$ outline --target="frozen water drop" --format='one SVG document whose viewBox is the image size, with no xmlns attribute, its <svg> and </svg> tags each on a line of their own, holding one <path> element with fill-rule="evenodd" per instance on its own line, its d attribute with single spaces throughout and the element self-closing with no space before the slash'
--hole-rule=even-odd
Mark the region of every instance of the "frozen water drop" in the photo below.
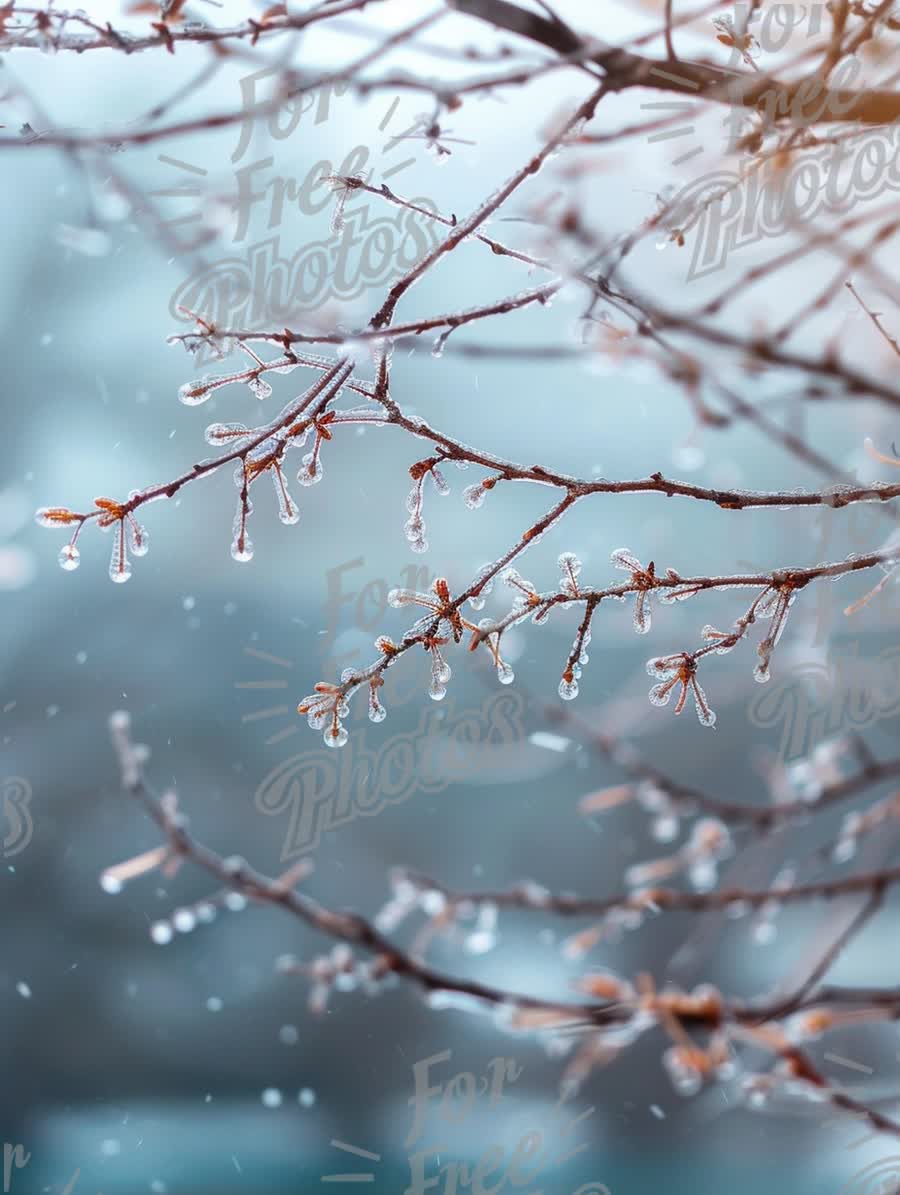
<svg viewBox="0 0 900 1195">
<path fill-rule="evenodd" d="M 256 398 L 262 401 L 271 396 L 272 392 L 272 387 L 266 380 L 257 376 L 249 378 L 247 385 Z"/>
<path fill-rule="evenodd" d="M 347 730 L 343 726 L 339 726 L 336 730 L 329 726 L 324 735 L 324 740 L 326 745 L 333 748 L 337 748 L 345 745 L 349 737 Z"/>
<path fill-rule="evenodd" d="M 192 931 L 196 925 L 196 915 L 189 909 L 177 909 L 173 916 L 172 922 L 175 929 L 180 933 L 187 933 Z"/>
<path fill-rule="evenodd" d="M 162 945 L 170 943 L 173 937 L 173 932 L 171 924 L 166 921 L 157 921 L 151 928 L 150 935 L 152 940 L 155 944 Z"/>
<path fill-rule="evenodd" d="M 130 549 L 133 555 L 137 557 L 142 557 L 147 554 L 149 546 L 149 534 L 143 526 L 137 525 L 138 526 L 130 525 L 129 530 Z"/>
<path fill-rule="evenodd" d="M 465 505 L 470 509 L 477 509 L 482 505 L 486 496 L 486 491 L 481 484 L 475 484 L 465 488 L 462 495 Z"/>
<path fill-rule="evenodd" d="M 304 455 L 302 462 L 302 466 L 297 475 L 297 479 L 303 486 L 310 486 L 315 484 L 320 481 L 323 475 L 323 470 L 321 460 L 315 453 L 311 452 Z"/>
<path fill-rule="evenodd" d="M 66 544 L 60 551 L 58 557 L 58 561 L 61 568 L 66 571 L 73 571 L 79 567 L 80 563 L 80 553 L 78 548 L 73 544 Z"/>
</svg>

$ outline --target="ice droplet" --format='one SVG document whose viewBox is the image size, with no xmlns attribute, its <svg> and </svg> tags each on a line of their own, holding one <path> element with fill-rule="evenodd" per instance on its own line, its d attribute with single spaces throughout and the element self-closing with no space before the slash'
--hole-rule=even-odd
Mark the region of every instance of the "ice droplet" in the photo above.
<svg viewBox="0 0 900 1195">
<path fill-rule="evenodd" d="M 771 675 L 768 662 L 760 662 L 755 668 L 753 672 L 753 679 L 759 683 L 767 683 L 770 679 Z"/>
<path fill-rule="evenodd" d="M 248 387 L 256 398 L 262 401 L 270 397 L 272 393 L 272 386 L 264 379 L 257 376 L 252 376 L 247 383 Z"/>
<path fill-rule="evenodd" d="M 131 553 L 137 557 L 143 557 L 147 553 L 149 546 L 149 534 L 142 525 L 129 523 L 129 540 Z"/>
<path fill-rule="evenodd" d="M 58 557 L 58 561 L 61 568 L 66 571 L 73 571 L 79 567 L 80 563 L 80 553 L 78 548 L 73 544 L 66 544 L 60 551 Z"/>
<path fill-rule="evenodd" d="M 297 475 L 297 479 L 303 486 L 310 486 L 315 484 L 320 481 L 323 475 L 323 470 L 321 460 L 313 451 L 304 455 L 302 459 L 302 467 Z"/>
<path fill-rule="evenodd" d="M 368 717 L 370 721 L 377 724 L 383 722 L 387 715 L 386 709 L 379 699 L 377 689 L 371 688 L 368 706 Z"/>
<path fill-rule="evenodd" d="M 754 928 L 752 934 L 752 938 L 755 944 L 760 945 L 767 945 L 774 941 L 776 934 L 776 930 L 771 921 L 766 920 L 758 923 Z"/>
<path fill-rule="evenodd" d="M 339 725 L 335 732 L 329 724 L 329 728 L 325 731 L 324 738 L 325 743 L 328 747 L 337 748 L 345 745 L 348 740 L 349 736 L 348 732 L 345 727 Z"/>
<path fill-rule="evenodd" d="M 196 925 L 196 918 L 194 913 L 189 909 L 177 909 L 173 916 L 172 922 L 175 929 L 180 933 L 187 933 L 192 931 Z"/>
<path fill-rule="evenodd" d="M 159 945 L 164 945 L 170 943 L 173 937 L 173 932 L 171 924 L 166 921 L 157 921 L 151 928 L 150 935 L 153 942 Z"/>
<path fill-rule="evenodd" d="M 482 505 L 486 496 L 486 491 L 481 484 L 475 484 L 465 488 L 462 495 L 465 505 L 470 509 L 477 509 Z"/>
<path fill-rule="evenodd" d="M 673 842 L 678 835 L 680 823 L 678 817 L 670 813 L 660 815 L 654 819 L 651 825 L 652 836 L 657 842 Z"/>
<path fill-rule="evenodd" d="M 253 557 L 253 548 L 252 541 L 245 535 L 241 544 L 237 539 L 232 543 L 231 550 L 231 554 L 233 559 L 238 562 L 245 563 L 251 561 Z"/>
<path fill-rule="evenodd" d="M 336 191 L 336 199 L 330 222 L 330 231 L 333 236 L 339 236 L 343 233 L 345 226 L 345 207 L 349 192 L 348 188 L 339 184 L 334 184 Z"/>
</svg>

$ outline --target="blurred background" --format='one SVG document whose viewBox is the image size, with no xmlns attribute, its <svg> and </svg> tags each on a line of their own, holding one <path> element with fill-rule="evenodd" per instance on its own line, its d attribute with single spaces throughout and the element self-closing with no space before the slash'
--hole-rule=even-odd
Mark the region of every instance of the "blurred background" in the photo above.
<svg viewBox="0 0 900 1195">
<path fill-rule="evenodd" d="M 262 123 L 238 158 L 238 127 L 83 155 L 81 167 L 52 147 L 5 149 L 0 238 L 4 380 L 0 485 L 0 779 L 31 794 L 24 829 L 7 802 L 0 996 L 3 1013 L 0 1139 L 7 1146 L 5 1190 L 210 1195 L 356 1188 L 346 1174 L 366 1172 L 375 1191 L 406 1191 L 416 1149 L 432 1147 L 446 1167 L 539 1133 L 548 1156 L 562 1153 L 560 1117 L 581 1118 L 569 1137 L 587 1148 L 541 1173 L 535 1190 L 645 1192 L 838 1191 L 857 1172 L 900 1150 L 811 1105 L 747 1110 L 735 1083 L 682 1099 L 661 1067 L 661 1036 L 649 1034 L 557 1107 L 564 1057 L 539 1036 L 512 1035 L 488 1016 L 431 1007 L 411 987 L 334 994 L 324 1015 L 310 1014 L 306 982 L 275 970 L 280 955 L 310 956 L 328 945 L 274 908 L 231 909 L 186 932 L 164 932 L 174 911 L 211 895 L 207 881 L 188 866 L 170 881 L 153 872 L 112 896 L 99 886 L 101 870 L 157 845 L 157 831 L 120 791 L 106 724 L 112 710 L 129 709 L 156 788 L 175 787 L 198 839 L 275 875 L 305 852 L 316 864 L 307 888 L 325 903 L 374 915 L 390 896 L 389 869 L 404 863 L 456 888 L 506 887 L 522 878 L 599 897 L 619 891 L 626 866 L 664 852 L 636 806 L 586 821 L 577 801 L 622 775 L 590 747 L 590 730 L 623 737 L 681 781 L 733 800 L 768 802 L 765 767 L 782 749 L 788 708 L 811 685 L 820 704 L 841 684 L 870 695 L 878 712 L 857 717 L 874 752 L 890 753 L 897 726 L 894 586 L 850 622 L 840 611 L 865 591 L 866 579 L 799 599 L 772 672 L 783 698 L 760 712 L 752 645 L 711 663 L 703 682 L 719 721 L 714 732 L 647 703 L 646 659 L 696 643 L 703 621 L 724 628 L 743 611 L 741 592 L 658 608 L 646 639 L 633 636 L 630 608 L 613 605 L 598 616 L 578 702 L 563 708 L 555 692 L 577 621 L 566 612 L 506 637 L 517 684 L 502 689 L 486 663 L 456 652 L 448 700 L 430 703 L 426 655 L 403 660 L 387 688 L 388 721 L 375 727 L 355 713 L 344 752 L 330 753 L 292 710 L 313 684 L 373 655 L 378 633 L 403 634 L 404 614 L 385 605 L 389 587 L 443 574 L 457 590 L 550 505 L 539 487 L 501 486 L 475 511 L 460 496 L 479 474 L 449 467 L 450 497 L 425 490 L 429 553 L 416 557 L 403 537 L 409 466 L 429 449 L 388 428 L 346 432 L 324 447 L 322 484 L 293 491 L 302 512 L 297 527 L 279 524 L 273 495 L 261 488 L 251 521 L 255 559 L 240 565 L 228 553 L 236 492 L 227 471 L 145 510 L 151 548 L 126 586 L 109 583 L 109 537 L 87 528 L 78 572 L 57 568 L 62 538 L 34 526 L 33 510 L 48 503 L 78 508 L 171 478 L 211 454 L 202 435 L 212 421 L 263 423 L 315 377 L 309 369 L 273 378 L 274 394 L 262 404 L 241 385 L 224 388 L 200 409 L 178 403 L 182 384 L 242 362 L 198 364 L 167 336 L 187 329 L 175 310 L 186 294 L 223 302 L 213 282 L 274 237 L 285 260 L 318 243 L 334 246 L 331 200 L 313 214 L 287 199 L 281 217 L 259 198 L 241 235 L 233 222 L 238 166 L 273 160 L 251 176 L 259 191 L 352 161 L 444 213 L 466 214 L 535 151 L 553 119 L 587 93 L 578 75 L 554 73 L 528 86 L 465 101 L 436 156 L 414 128 L 430 102 L 412 91 L 333 95 L 326 111 L 307 108 L 289 136 Z M 419 340 L 396 348 L 392 389 L 407 410 L 481 448 L 585 476 L 639 477 L 655 470 L 710 485 L 785 489 L 823 481 L 745 423 L 700 430 L 680 390 L 642 360 L 586 354 L 538 358 L 529 349 L 584 342 L 584 296 L 573 286 L 549 308 L 531 308 L 458 332 L 458 343 L 508 346 L 513 353 L 475 358 Z M 810 564 L 879 546 L 891 528 L 881 512 L 732 511 L 651 495 L 587 500 L 517 564 L 539 590 L 556 585 L 558 553 L 575 550 L 591 582 L 611 579 L 614 548 L 690 575 Z M 205 67 L 205 52 L 180 44 L 176 54 L 7 55 L 2 123 L 106 133 L 127 128 Z M 593 950 L 588 965 L 758 996 L 795 970 L 841 908 L 815 905 L 784 912 L 770 941 L 747 919 L 728 926 L 674 915 Z M 722 155 L 716 114 L 696 136 L 709 155 L 678 171 L 664 143 L 623 142 L 574 179 L 562 154 L 491 223 L 491 234 L 525 248 L 547 248 L 530 203 L 559 192 L 609 238 L 651 214 L 664 187 L 680 187 Z M 437 941 L 435 965 L 517 991 L 564 997 L 585 963 L 566 961 L 559 947 L 576 925 L 504 914 L 494 947 Z M 896 432 L 883 407 L 856 401 L 783 412 L 789 377 L 752 378 L 723 360 L 720 376 L 865 481 L 890 475 L 862 451 L 866 435 L 886 449 Z M 401 304 L 400 317 L 466 308 L 533 285 L 528 269 L 470 243 L 428 274 Z M 391 743 L 431 734 L 430 774 L 391 775 L 393 800 L 342 822 L 326 802 L 313 841 L 299 806 L 307 785 L 345 785 L 338 769 L 376 777 Z M 685 283 L 686 259 L 649 239 L 629 267 L 646 292 L 693 305 L 754 262 L 759 245 L 735 252 L 717 278 Z M 411 1146 L 416 1063 L 446 1053 L 427 1073 L 433 1085 L 511 1058 L 517 1075 L 500 1102 L 431 1099 L 426 1132 Z M 890 1027 L 836 1033 L 827 1047 L 869 1069 L 865 1076 L 822 1065 L 831 1076 L 882 1098 L 897 1081 L 897 1031 Z M 283 47 L 320 70 L 356 57 L 398 22 L 382 7 Z M 894 983 L 896 924 L 890 900 L 835 968 L 836 981 Z M 725 867 L 762 885 L 836 831 L 839 813 L 751 848 Z M 318 290 L 306 316 L 361 328 L 399 271 L 389 260 L 374 285 Z M 262 56 L 228 62 L 172 111 L 186 118 L 235 109 Z M 820 277 L 808 259 L 802 269 L 748 293 L 737 320 L 795 310 Z M 883 345 L 846 299 L 824 316 L 876 370 Z M 454 16 L 423 40 L 492 50 L 508 40 Z M 394 213 L 364 195 L 348 202 L 345 235 L 359 233 Z M 611 7 L 606 37 L 623 36 L 658 23 L 659 11 Z M 640 116 L 641 93 L 612 98 L 597 128 L 617 128 Z M 197 254 L 172 246 L 217 221 L 221 236 Z M 464 79 L 483 68 L 430 56 L 427 70 Z M 145 25 L 112 5 L 91 15 L 137 29 Z M 812 723 L 805 749 L 849 724 Z M 711 53 L 709 29 L 701 24 L 684 45 Z M 222 22 L 245 14 L 197 6 L 197 16 Z M 509 592 L 498 585 L 484 614 L 506 610 Z M 577 25 L 586 15 L 575 2 L 557 8 Z M 396 70 L 423 64 L 401 53 Z M 448 1171 L 432 1190 L 452 1191 Z"/>
</svg>

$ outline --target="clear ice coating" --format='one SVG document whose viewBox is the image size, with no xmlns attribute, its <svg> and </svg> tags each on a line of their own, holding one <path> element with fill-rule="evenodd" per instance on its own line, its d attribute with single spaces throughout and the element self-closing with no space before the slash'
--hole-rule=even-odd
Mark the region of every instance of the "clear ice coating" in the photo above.
<svg viewBox="0 0 900 1195">
<path fill-rule="evenodd" d="M 471 587 L 479 591 L 467 600 L 472 611 L 479 611 L 484 608 L 488 596 L 492 593 L 494 585 L 494 579 L 492 575 L 489 580 L 484 580 L 493 570 L 494 566 L 492 562 L 488 562 L 480 567 L 473 580 Z"/>
<path fill-rule="evenodd" d="M 232 445 L 240 443 L 241 440 L 249 438 L 252 434 L 250 430 L 245 425 L 238 423 L 225 424 L 221 423 L 214 423 L 206 428 L 205 437 L 207 443 L 214 446 Z"/>
<path fill-rule="evenodd" d="M 119 519 L 114 526 L 114 539 L 109 568 L 109 574 L 112 581 L 116 583 L 125 583 L 131 578 L 132 573 L 127 553 L 125 533 L 123 526 L 123 520 Z"/>
<path fill-rule="evenodd" d="M 280 521 L 286 525 L 296 524 L 300 518 L 300 511 L 289 492 L 286 480 L 280 467 L 275 466 L 271 471 L 278 504 L 278 512 Z"/>
</svg>

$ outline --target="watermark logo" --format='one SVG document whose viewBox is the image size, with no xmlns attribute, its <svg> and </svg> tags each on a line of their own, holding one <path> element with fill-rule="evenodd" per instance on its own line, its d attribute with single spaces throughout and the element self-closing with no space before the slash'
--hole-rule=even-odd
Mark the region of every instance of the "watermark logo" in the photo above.
<svg viewBox="0 0 900 1195">
<path fill-rule="evenodd" d="M 13 1179 L 16 1171 L 24 1169 L 29 1163 L 31 1159 L 31 1153 L 26 1151 L 22 1143 L 3 1143 L 3 1181 L 2 1192 L 7 1195 L 13 1190 Z M 80 1168 L 75 1170 L 64 1187 L 60 1189 L 60 1195 L 72 1195 L 81 1173 Z"/>
<path fill-rule="evenodd" d="M 662 222 L 671 241 L 683 246 L 689 233 L 693 235 L 688 281 L 723 269 L 731 252 L 768 238 L 780 237 L 827 212 L 849 214 L 857 203 L 900 188 L 897 126 L 864 129 L 851 136 L 828 136 L 829 122 L 842 122 L 865 90 L 861 63 L 854 54 L 843 57 L 826 78 L 808 74 L 797 85 L 780 86 L 760 73 L 757 82 L 747 66 L 759 71 L 754 59 L 762 52 L 775 53 L 785 49 L 798 32 L 809 42 L 829 28 L 830 15 L 825 4 L 776 3 L 762 11 L 757 5 L 737 4 L 734 17 L 715 18 L 719 42 L 730 48 L 730 62 L 722 70 L 721 94 L 727 107 L 724 119 L 726 153 L 746 148 L 755 153 L 763 150 L 763 137 L 779 120 L 790 119 L 792 129 L 801 133 L 799 144 L 766 160 L 706 173 L 663 200 Z M 699 100 L 657 101 L 641 105 L 656 117 L 672 115 L 667 127 L 648 136 L 649 143 L 676 141 L 682 147 L 686 137 L 699 141 L 671 162 L 679 167 L 705 151 L 692 117 L 705 105 Z M 699 85 L 679 77 L 676 63 L 659 73 L 696 90 Z M 873 27 L 892 17 L 885 12 Z M 816 136 L 802 137 L 815 126 Z"/>
<path fill-rule="evenodd" d="M 0 852 L 3 858 L 11 858 L 22 852 L 30 844 L 33 834 L 33 820 L 30 808 L 32 797 L 32 788 L 28 781 L 21 777 L 14 776 L 5 778 L 0 785 L 0 798 L 4 830 L 2 841 L 0 841 Z"/>
<path fill-rule="evenodd" d="M 11 1191 L 13 1174 L 15 1170 L 25 1169 L 32 1155 L 26 1152 L 22 1144 L 4 1143 L 3 1150 L 3 1189 L 4 1195 Z"/>
<path fill-rule="evenodd" d="M 417 726 L 389 737 L 380 735 L 376 744 L 369 746 L 366 726 L 358 728 L 338 752 L 324 748 L 291 756 L 266 776 L 255 792 L 255 808 L 267 815 L 287 815 L 289 823 L 282 852 L 283 861 L 316 848 L 323 833 L 345 825 L 361 816 L 374 817 L 388 806 L 404 803 L 418 792 L 434 794 L 455 783 L 490 774 L 490 769 L 507 763 L 524 737 L 522 714 L 525 706 L 519 694 L 501 693 L 489 697 L 478 707 L 455 713 L 451 697 L 438 709 L 423 708 Z"/>
<path fill-rule="evenodd" d="M 839 1195 L 897 1195 L 900 1190 L 900 1156 L 896 1155 L 880 1159 L 870 1164 L 853 1176 L 841 1189 Z"/>
<path fill-rule="evenodd" d="M 887 191 L 900 191 L 900 129 L 892 125 L 785 157 L 784 164 L 746 171 L 722 170 L 705 175 L 684 187 L 670 203 L 666 219 L 674 240 L 696 232 L 687 280 L 704 277 L 725 267 L 730 252 L 764 240 L 778 238 L 827 213 L 848 214 L 857 203 L 875 198 Z"/>
<path fill-rule="evenodd" d="M 755 694 L 748 706 L 748 719 L 754 727 L 780 730 L 778 757 L 783 763 L 805 758 L 819 745 L 844 730 L 860 730 L 900 714 L 900 646 L 891 646 L 874 657 L 863 656 L 858 641 L 837 647 L 827 661 L 815 660 L 793 667 L 779 680 L 772 680 Z"/>
<path fill-rule="evenodd" d="M 480 1076 L 468 1070 L 446 1075 L 453 1054 L 449 1049 L 416 1062 L 413 1066 L 414 1093 L 410 1098 L 412 1125 L 402 1145 L 410 1182 L 401 1195 L 456 1195 L 465 1190 L 477 1195 L 495 1195 L 534 1184 L 589 1147 L 575 1141 L 576 1131 L 594 1112 L 593 1106 L 578 1114 L 566 1112 L 560 1100 L 552 1110 L 557 1122 L 549 1133 L 537 1126 L 524 1133 L 508 1134 L 482 1148 L 477 1158 L 459 1159 L 465 1144 L 454 1144 L 453 1137 L 465 1137 L 466 1128 L 483 1127 L 487 1119 L 499 1118 L 513 1101 L 509 1090 L 521 1076 L 523 1068 L 510 1057 L 494 1057 Z M 360 1163 L 382 1164 L 382 1154 L 334 1139 L 330 1145 L 342 1154 L 341 1165 L 346 1164 L 346 1156 L 354 1158 L 355 1171 L 321 1175 L 321 1182 L 347 1186 L 377 1181 L 377 1169 L 359 1170 Z M 594 1181 L 579 1186 L 573 1195 L 612 1195 L 606 1184 Z M 446 1077 L 432 1078 L 441 1067 Z"/>
<path fill-rule="evenodd" d="M 204 264 L 184 280 L 171 297 L 170 313 L 178 321 L 191 320 L 190 311 L 219 327 L 282 327 L 298 315 L 318 309 L 331 298 L 345 303 L 407 271 L 438 242 L 438 226 L 427 215 L 438 211 L 431 199 L 417 196 L 410 200 L 419 210 L 383 206 L 374 215 L 364 191 L 345 192 L 333 179 L 353 176 L 375 185 L 383 185 L 417 162 L 408 147 L 426 139 L 421 118 L 403 128 L 398 117 L 399 97 L 392 99 L 377 127 L 385 139 L 379 147 L 356 145 L 339 160 L 320 159 L 300 177 L 278 167 L 273 154 L 248 161 L 266 83 L 277 79 L 278 71 L 270 67 L 246 76 L 240 81 L 243 119 L 230 162 L 234 187 L 211 204 L 207 196 L 207 168 L 162 154 L 158 160 L 169 170 L 178 171 L 177 180 L 151 193 L 155 198 L 187 200 L 198 205 L 186 214 L 164 222 L 169 228 L 200 222 L 219 229 L 238 250 L 211 264 Z M 266 124 L 270 140 L 282 144 L 309 127 L 325 124 L 346 90 L 345 84 L 335 84 L 291 99 L 268 113 Z M 329 236 L 286 246 L 289 232 L 330 208 L 333 212 Z M 289 147 L 295 158 L 300 137 Z M 250 243 L 251 230 L 264 234 Z"/>
<path fill-rule="evenodd" d="M 323 747 L 304 750 L 278 762 L 255 789 L 254 804 L 261 813 L 287 820 L 282 862 L 317 848 L 324 833 L 410 800 L 416 793 L 436 794 L 453 784 L 519 775 L 521 746 L 526 739 L 525 703 L 520 694 L 505 689 L 491 692 L 479 705 L 459 707 L 451 696 L 438 704 L 427 699 L 427 685 L 415 659 L 386 670 L 379 695 L 390 716 L 410 705 L 420 711 L 411 728 L 390 735 L 368 722 L 359 696 L 351 709 L 355 725 L 346 744 L 337 751 Z M 323 676 L 339 675 L 344 668 L 368 665 L 375 638 L 389 612 L 387 597 L 392 586 L 384 577 L 356 580 L 366 561 L 359 556 L 326 572 L 325 629 L 320 641 L 320 667 Z M 242 723 L 271 726 L 264 743 L 276 747 L 298 735 L 309 735 L 308 726 L 296 713 L 296 701 L 273 701 L 273 695 L 299 694 L 293 661 L 250 645 L 243 647 L 244 657 L 268 675 L 237 680 L 235 688 L 258 697 L 258 707 L 243 714 Z M 426 566 L 411 564 L 402 570 L 400 583 L 408 589 L 426 590 L 431 579 Z M 309 659 L 304 661 L 304 682 L 309 682 Z"/>
</svg>

